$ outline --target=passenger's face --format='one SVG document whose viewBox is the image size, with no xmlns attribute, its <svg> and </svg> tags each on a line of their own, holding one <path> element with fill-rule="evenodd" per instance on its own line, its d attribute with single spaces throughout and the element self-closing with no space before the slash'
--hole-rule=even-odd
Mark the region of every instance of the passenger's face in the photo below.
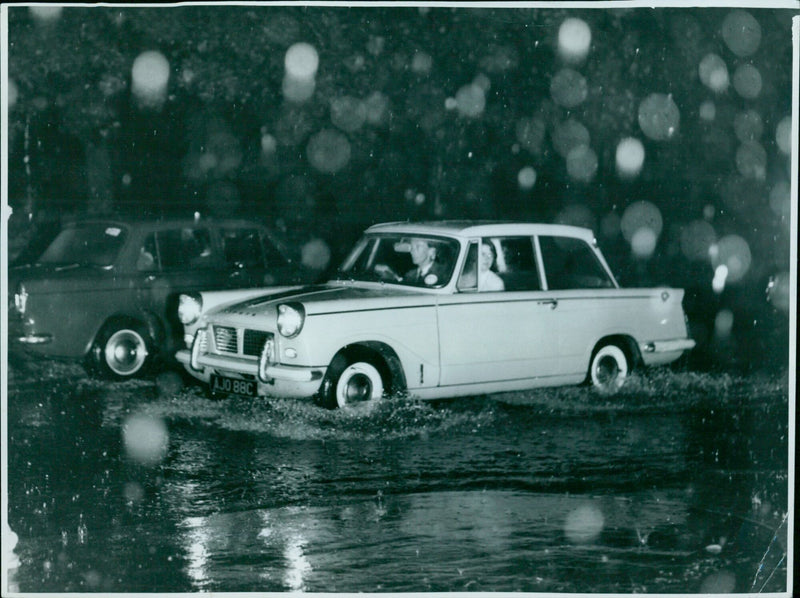
<svg viewBox="0 0 800 598">
<path fill-rule="evenodd" d="M 413 263 L 418 266 L 425 264 L 428 260 L 432 260 L 434 251 L 428 244 L 427 242 L 421 239 L 413 239 L 411 243 L 410 251 Z"/>
<path fill-rule="evenodd" d="M 481 271 L 486 271 L 490 269 L 494 261 L 494 254 L 491 248 L 485 244 L 481 246 L 479 263 Z"/>
</svg>

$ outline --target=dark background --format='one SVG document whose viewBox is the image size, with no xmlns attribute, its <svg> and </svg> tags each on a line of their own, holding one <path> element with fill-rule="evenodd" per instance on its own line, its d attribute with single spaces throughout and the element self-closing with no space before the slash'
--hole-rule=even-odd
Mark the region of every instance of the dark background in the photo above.
<svg viewBox="0 0 800 598">
<path fill-rule="evenodd" d="M 334 8 L 201 6 L 162 8 L 9 7 L 9 203 L 13 209 L 7 242 L 11 260 L 33 256 L 67 218 L 87 214 L 240 214 L 263 220 L 284 234 L 301 259 L 315 261 L 302 251 L 312 239 L 330 248 L 332 269 L 365 226 L 387 220 L 446 218 L 491 218 L 565 222 L 590 227 L 623 286 L 671 285 L 687 289 L 684 303 L 698 347 L 687 364 L 695 369 L 786 370 L 788 344 L 790 162 L 779 132 L 791 114 L 792 57 L 791 18 L 797 11 L 769 9 L 618 9 L 370 8 L 356 5 Z M 312 97 L 294 102 L 282 92 L 287 50 L 298 41 L 313 45 L 319 60 Z M 157 51 L 170 65 L 167 93 L 159 102 L 144 103 L 133 91 L 132 65 L 145 51 Z M 625 230 L 626 208 L 645 200 L 662 220 L 654 252 L 637 255 Z M 743 239 L 752 259 L 739 277 L 714 288 L 715 268 L 738 255 L 709 259 L 707 248 L 730 238 Z M 569 170 L 562 146 L 574 121 L 581 124 L 597 161 L 597 170 L 582 178 Z M 570 63 L 558 51 L 559 27 L 569 18 L 580 18 L 592 33 L 587 57 Z M 646 99 L 653 93 L 667 95 L 679 112 L 673 131 L 654 136 L 641 122 Z M 645 152 L 643 168 L 634 176 L 621 176 L 615 167 L 616 145 L 625 137 L 638 138 Z M 715 91 L 701 80 L 700 63 L 715 53 L 726 65 L 730 83 Z M 566 66 L 580 75 L 566 91 L 571 103 L 552 88 Z M 741 87 L 738 77 L 757 69 L 762 83 L 756 93 Z M 526 166 L 536 172 L 534 185 L 520 183 L 519 174 Z M 676 115 L 667 111 L 649 116 L 657 128 Z"/>
</svg>

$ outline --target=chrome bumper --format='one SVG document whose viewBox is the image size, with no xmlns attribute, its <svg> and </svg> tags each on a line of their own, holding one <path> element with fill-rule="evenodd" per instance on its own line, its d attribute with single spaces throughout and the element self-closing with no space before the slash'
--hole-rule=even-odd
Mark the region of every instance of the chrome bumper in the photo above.
<svg viewBox="0 0 800 598">
<path fill-rule="evenodd" d="M 644 343 L 640 343 L 639 347 L 642 353 L 664 353 L 689 350 L 695 347 L 696 343 L 693 339 L 674 339 L 672 340 L 653 341 Z"/>
<path fill-rule="evenodd" d="M 203 368 L 209 368 L 249 375 L 258 376 L 258 362 L 219 355 L 209 354 L 202 354 L 197 357 L 197 364 Z M 278 364 L 271 364 L 266 367 L 265 373 L 269 378 L 294 382 L 310 382 L 321 379 L 324 373 L 322 369 L 296 366 L 286 366 Z M 191 368 L 191 352 L 187 349 L 181 349 L 176 354 L 177 361 Z"/>
</svg>

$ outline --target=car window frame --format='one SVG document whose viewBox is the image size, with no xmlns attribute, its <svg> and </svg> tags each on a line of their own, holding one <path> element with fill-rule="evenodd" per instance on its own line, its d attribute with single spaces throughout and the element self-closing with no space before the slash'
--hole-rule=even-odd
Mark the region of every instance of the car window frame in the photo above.
<svg viewBox="0 0 800 598">
<path fill-rule="evenodd" d="M 604 289 L 615 289 L 619 288 L 619 284 L 599 251 L 597 251 L 596 241 L 589 242 L 584 238 L 576 236 L 552 233 L 544 234 L 540 233 L 536 235 L 536 245 L 543 276 L 544 286 L 546 290 L 559 291 L 580 291 Z M 605 274 L 610 286 L 588 287 L 575 287 L 552 289 L 550 285 L 550 281 L 547 276 L 547 270 L 544 264 L 544 253 L 541 248 L 540 237 L 569 239 L 579 243 L 583 243 L 594 259 L 600 270 Z"/>
</svg>

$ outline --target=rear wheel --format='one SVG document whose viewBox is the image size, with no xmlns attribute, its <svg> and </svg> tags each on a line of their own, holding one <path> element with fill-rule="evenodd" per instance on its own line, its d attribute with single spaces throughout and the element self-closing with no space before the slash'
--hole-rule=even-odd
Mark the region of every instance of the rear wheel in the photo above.
<svg viewBox="0 0 800 598">
<path fill-rule="evenodd" d="M 321 390 L 321 396 L 324 406 L 332 409 L 339 408 L 344 408 L 380 399 L 384 393 L 384 381 L 378 369 L 370 362 L 358 359 L 349 361 L 340 355 L 332 361 Z"/>
<path fill-rule="evenodd" d="M 150 363 L 152 352 L 152 343 L 146 329 L 140 324 L 133 322 L 118 322 L 106 325 L 99 334 L 89 354 L 89 370 L 91 374 L 104 378 L 119 379 L 129 379 L 142 374 Z"/>
<path fill-rule="evenodd" d="M 593 386 L 602 392 L 613 392 L 619 389 L 624 383 L 631 368 L 630 361 L 625 352 L 618 345 L 611 343 L 602 346 L 595 351 L 590 364 L 589 376 Z"/>
</svg>

